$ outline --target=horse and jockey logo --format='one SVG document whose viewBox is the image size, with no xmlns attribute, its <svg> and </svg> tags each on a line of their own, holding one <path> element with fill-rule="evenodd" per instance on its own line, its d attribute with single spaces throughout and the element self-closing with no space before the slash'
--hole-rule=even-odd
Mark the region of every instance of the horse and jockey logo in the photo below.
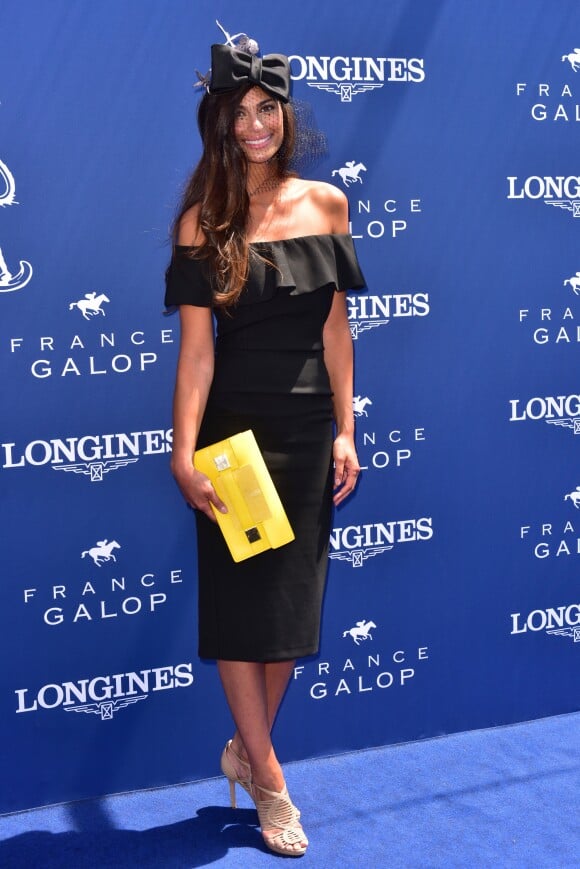
<svg viewBox="0 0 580 869">
<path fill-rule="evenodd" d="M 357 163 L 353 160 L 346 162 L 344 167 L 332 171 L 332 178 L 335 174 L 339 174 L 345 186 L 348 187 L 352 184 L 358 182 L 362 184 L 362 178 L 359 176 L 361 171 L 367 171 L 366 166 L 362 163 Z"/>
<path fill-rule="evenodd" d="M 580 509 L 580 486 L 577 486 L 575 490 L 569 493 L 565 494 L 564 500 L 571 500 L 572 504 L 576 509 Z"/>
<path fill-rule="evenodd" d="M 368 414 L 365 408 L 368 405 L 372 405 L 372 402 L 370 398 L 361 396 L 354 396 L 352 401 L 353 403 L 353 412 L 355 417 L 359 417 L 363 416 L 368 417 Z"/>
<path fill-rule="evenodd" d="M 22 288 L 29 282 L 32 276 L 33 269 L 30 263 L 26 261 L 19 261 L 19 270 L 13 273 L 9 268 L 0 247 L 0 293 L 4 293 L 13 292 Z M 15 198 L 15 182 L 12 174 L 4 162 L 0 161 L 0 185 L 4 185 L 5 189 L 0 191 L 0 207 L 8 206 L 18 204 Z"/>
<path fill-rule="evenodd" d="M 568 283 L 571 287 L 571 288 L 575 295 L 580 295 L 580 271 L 571 277 L 563 281 L 563 284 L 565 287 Z"/>
<path fill-rule="evenodd" d="M 95 292 L 85 293 L 85 297 L 75 302 L 70 303 L 69 307 L 69 311 L 76 307 L 81 313 L 84 319 L 89 320 L 96 316 L 100 315 L 105 316 L 105 313 L 102 309 L 102 305 L 111 301 L 104 293 L 98 294 Z"/>
<path fill-rule="evenodd" d="M 350 635 L 356 645 L 360 645 L 361 641 L 372 640 L 373 638 L 370 632 L 371 630 L 376 628 L 378 626 L 372 621 L 367 621 L 363 620 L 357 622 L 354 627 L 348 630 L 344 631 L 342 637 L 345 638 Z"/>
<path fill-rule="evenodd" d="M 116 562 L 116 558 L 112 550 L 121 548 L 120 544 L 115 540 L 109 541 L 105 539 L 97 542 L 95 546 L 88 550 L 81 553 L 81 557 L 84 558 L 87 554 L 92 558 L 95 565 L 100 567 L 104 563 L 112 560 Z"/>
<path fill-rule="evenodd" d="M 571 53 L 563 55 L 561 59 L 563 63 L 564 62 L 569 62 L 574 72 L 577 72 L 580 67 L 580 48 L 575 48 Z"/>
</svg>

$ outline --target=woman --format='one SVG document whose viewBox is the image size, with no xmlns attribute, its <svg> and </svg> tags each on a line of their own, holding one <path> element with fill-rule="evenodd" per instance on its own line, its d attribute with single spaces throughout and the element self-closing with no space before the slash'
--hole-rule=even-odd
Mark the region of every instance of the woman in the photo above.
<svg viewBox="0 0 580 869">
<path fill-rule="evenodd" d="M 295 132 L 289 97 L 290 72 L 287 59 L 279 54 L 258 58 L 227 44 L 213 46 L 211 81 L 199 107 L 198 118 L 204 151 L 188 187 L 176 222 L 174 254 L 167 275 L 166 305 L 180 307 L 181 339 L 174 399 L 173 473 L 186 502 L 197 511 L 199 578 L 199 656 L 215 659 L 237 730 L 222 753 L 221 768 L 229 780 L 233 806 L 235 783 L 248 790 L 256 804 L 266 846 L 289 857 L 304 854 L 308 843 L 292 803 L 269 735 L 297 657 L 317 653 L 332 507 L 340 503 L 355 489 L 359 468 L 353 439 L 352 386 L 352 345 L 343 290 L 365 285 L 348 234 L 347 198 L 330 184 L 301 180 L 289 171 Z M 226 510 L 208 479 L 191 465 L 194 450 L 249 428 L 253 429 L 296 536 L 293 543 L 234 564 L 217 528 L 212 508 Z M 215 347 L 212 311 L 218 321 Z"/>
</svg>

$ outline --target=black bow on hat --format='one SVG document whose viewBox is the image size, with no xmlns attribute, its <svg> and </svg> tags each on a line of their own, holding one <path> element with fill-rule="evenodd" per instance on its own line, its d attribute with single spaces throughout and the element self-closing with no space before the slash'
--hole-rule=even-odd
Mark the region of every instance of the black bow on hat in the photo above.
<svg viewBox="0 0 580 869">
<path fill-rule="evenodd" d="M 273 96 L 285 102 L 289 101 L 290 81 L 290 69 L 288 57 L 278 54 L 270 54 L 261 58 L 244 52 L 225 44 L 214 44 L 211 48 L 211 82 L 209 86 L 209 92 L 213 94 L 222 93 L 233 90 L 247 83 L 255 84 Z"/>
</svg>

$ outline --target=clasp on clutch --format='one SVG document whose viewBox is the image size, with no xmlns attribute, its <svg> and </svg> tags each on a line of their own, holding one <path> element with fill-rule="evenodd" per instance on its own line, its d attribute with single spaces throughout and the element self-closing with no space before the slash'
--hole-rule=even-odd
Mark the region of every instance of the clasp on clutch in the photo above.
<svg viewBox="0 0 580 869">
<path fill-rule="evenodd" d="M 218 471 L 222 471 L 227 469 L 230 467 L 230 463 L 228 459 L 226 454 L 220 454 L 214 458 L 214 463 Z"/>
</svg>

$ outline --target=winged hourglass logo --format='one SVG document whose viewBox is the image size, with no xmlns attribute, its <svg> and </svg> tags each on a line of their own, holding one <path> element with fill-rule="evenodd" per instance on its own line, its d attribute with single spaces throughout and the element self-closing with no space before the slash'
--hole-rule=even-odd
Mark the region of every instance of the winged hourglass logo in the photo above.
<svg viewBox="0 0 580 869">
<path fill-rule="evenodd" d="M 149 695 L 140 695 L 133 697 L 127 697 L 117 700 L 97 701 L 92 703 L 73 706 L 64 706 L 65 712 L 78 712 L 91 713 L 99 715 L 101 720 L 111 720 L 115 712 L 136 702 L 147 699 Z"/>
</svg>

